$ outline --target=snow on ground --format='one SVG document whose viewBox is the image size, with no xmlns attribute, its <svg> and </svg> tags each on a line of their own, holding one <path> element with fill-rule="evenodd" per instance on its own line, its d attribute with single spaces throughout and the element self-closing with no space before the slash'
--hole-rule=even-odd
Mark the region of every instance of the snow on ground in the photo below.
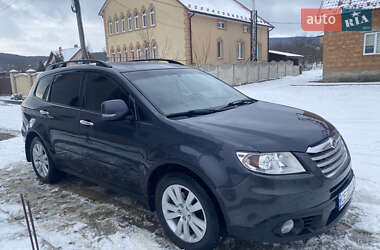
<svg viewBox="0 0 380 250">
<path fill-rule="evenodd" d="M 176 248 L 166 239 L 155 215 L 144 209 L 132 199 L 121 195 L 110 193 L 104 189 L 68 175 L 56 185 L 42 185 L 37 181 L 30 164 L 25 161 L 23 139 L 15 131 L 19 130 L 21 123 L 20 106 L 5 104 L 0 101 L 0 133 L 10 132 L 18 136 L 12 139 L 0 141 L 0 249 L 31 249 L 19 199 L 19 193 L 24 193 L 31 202 L 40 244 L 42 249 L 172 249 Z M 346 216 L 333 228 L 328 233 L 313 238 L 306 243 L 301 242 L 279 245 L 266 245 L 258 243 L 227 239 L 218 250 L 231 249 L 380 249 L 380 194 L 376 192 L 380 189 L 380 131 L 378 127 L 380 123 L 379 101 L 380 97 L 380 83 L 374 83 L 370 85 L 320 86 L 314 82 L 320 80 L 322 71 L 311 71 L 297 77 L 288 77 L 283 79 L 237 87 L 241 91 L 254 98 L 297 107 L 311 111 L 321 115 L 334 124 L 345 138 L 351 153 L 353 166 L 357 177 L 357 185 L 352 204 Z"/>
</svg>

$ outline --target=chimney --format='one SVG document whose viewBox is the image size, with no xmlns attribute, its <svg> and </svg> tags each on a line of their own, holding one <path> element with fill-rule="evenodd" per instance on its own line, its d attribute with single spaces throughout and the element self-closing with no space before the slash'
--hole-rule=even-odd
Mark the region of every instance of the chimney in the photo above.
<svg viewBox="0 0 380 250">
<path fill-rule="evenodd" d="M 74 44 L 74 48 L 78 48 L 78 44 Z"/>
</svg>

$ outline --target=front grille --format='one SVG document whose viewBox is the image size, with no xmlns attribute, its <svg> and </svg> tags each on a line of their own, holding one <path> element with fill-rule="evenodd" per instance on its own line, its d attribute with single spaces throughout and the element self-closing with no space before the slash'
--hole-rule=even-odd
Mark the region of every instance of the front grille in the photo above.
<svg viewBox="0 0 380 250">
<path fill-rule="evenodd" d="M 313 147 L 309 147 L 307 151 L 311 157 L 311 158 L 321 170 L 323 174 L 327 177 L 332 177 L 337 173 L 341 166 L 344 166 L 348 160 L 348 152 L 342 138 L 338 135 L 328 139 L 320 144 Z"/>
</svg>

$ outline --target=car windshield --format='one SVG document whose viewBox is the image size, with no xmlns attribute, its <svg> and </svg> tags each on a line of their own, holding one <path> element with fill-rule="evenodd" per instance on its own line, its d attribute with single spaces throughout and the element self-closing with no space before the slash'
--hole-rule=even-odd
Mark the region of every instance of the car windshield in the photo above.
<svg viewBox="0 0 380 250">
<path fill-rule="evenodd" d="M 197 110 L 205 110 L 225 106 L 230 103 L 242 100 L 250 100 L 246 96 L 219 80 L 201 71 L 192 69 L 171 69 L 167 70 L 162 70 L 142 71 L 123 73 L 160 112 L 167 116 Z"/>
</svg>

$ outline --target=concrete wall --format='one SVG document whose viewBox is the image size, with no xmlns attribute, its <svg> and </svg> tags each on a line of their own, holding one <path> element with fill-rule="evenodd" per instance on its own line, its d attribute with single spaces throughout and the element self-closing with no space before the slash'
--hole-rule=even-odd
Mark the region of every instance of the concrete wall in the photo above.
<svg viewBox="0 0 380 250">
<path fill-rule="evenodd" d="M 27 96 L 33 84 L 37 78 L 39 74 L 38 72 L 28 73 L 19 73 L 12 71 L 11 70 L 10 74 L 12 93 L 12 94 L 16 94 L 16 93 L 24 95 L 22 96 Z"/>
<path fill-rule="evenodd" d="M 198 68 L 217 77 L 231 85 L 235 86 L 249 83 L 265 81 L 277 79 L 287 76 L 296 76 L 300 74 L 299 66 L 293 65 L 292 61 L 271 62 L 243 63 L 230 64 L 208 65 L 202 65 Z"/>
</svg>

